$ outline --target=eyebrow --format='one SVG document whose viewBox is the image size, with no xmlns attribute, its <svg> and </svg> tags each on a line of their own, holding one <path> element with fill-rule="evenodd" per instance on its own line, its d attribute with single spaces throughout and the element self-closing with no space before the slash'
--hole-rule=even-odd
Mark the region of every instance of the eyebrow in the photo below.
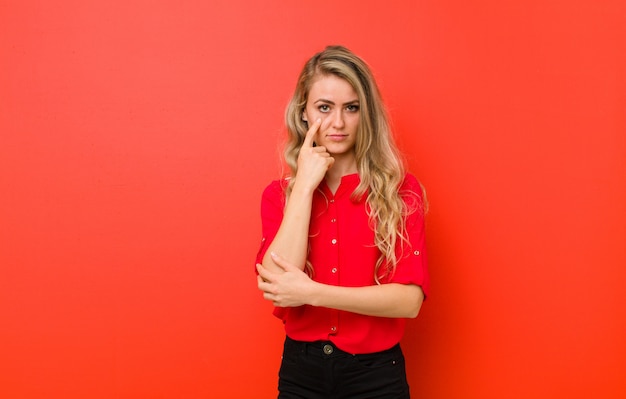
<svg viewBox="0 0 626 399">
<path fill-rule="evenodd" d="M 325 99 L 322 98 L 315 101 L 314 104 L 316 104 L 319 102 L 326 103 L 331 105 L 335 105 L 335 103 L 333 101 Z M 350 101 L 343 104 L 344 105 L 350 105 L 359 104 L 359 100 L 357 99 Z"/>
</svg>

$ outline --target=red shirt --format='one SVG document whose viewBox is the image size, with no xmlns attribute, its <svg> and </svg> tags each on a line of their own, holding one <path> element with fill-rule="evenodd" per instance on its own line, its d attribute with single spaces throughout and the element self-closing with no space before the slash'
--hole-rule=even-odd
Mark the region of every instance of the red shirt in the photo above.
<svg viewBox="0 0 626 399">
<path fill-rule="evenodd" d="M 351 195 L 361 181 L 357 173 L 343 177 L 334 196 L 323 180 L 313 196 L 309 236 L 309 258 L 314 270 L 313 280 L 326 284 L 351 287 L 375 285 L 374 274 L 375 265 L 380 253 L 374 242 L 374 235 L 366 210 L 365 198 L 359 201 L 352 201 Z M 283 320 L 286 333 L 291 339 L 303 341 L 329 340 L 342 350 L 355 354 L 372 353 L 390 348 L 399 342 L 404 332 L 405 319 L 368 316 L 326 308 L 306 305 L 292 308 L 276 308 L 274 314 Z M 381 283 L 417 284 L 421 287 L 427 296 L 429 283 L 427 272 L 421 187 L 415 178 L 408 173 L 399 192 L 415 211 L 408 216 L 406 222 L 409 244 L 395 251 L 400 259 L 392 276 L 383 279 Z M 285 201 L 284 188 L 288 182 L 276 180 L 272 182 L 263 192 L 261 208 L 263 239 L 257 258 L 259 264 L 281 225 Z"/>
</svg>

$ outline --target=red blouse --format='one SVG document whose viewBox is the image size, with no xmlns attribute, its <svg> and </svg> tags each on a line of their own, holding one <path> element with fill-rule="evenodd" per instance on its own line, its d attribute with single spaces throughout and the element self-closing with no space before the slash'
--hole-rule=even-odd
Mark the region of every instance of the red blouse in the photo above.
<svg viewBox="0 0 626 399">
<path fill-rule="evenodd" d="M 351 287 L 374 285 L 374 268 L 380 253 L 374 243 L 374 232 L 371 228 L 366 210 L 365 198 L 359 201 L 351 200 L 351 195 L 361 181 L 357 173 L 343 177 L 334 196 L 323 180 L 313 197 L 309 238 L 309 258 L 314 270 L 313 280 L 326 284 Z M 371 353 L 387 349 L 398 343 L 404 333 L 405 319 L 368 316 L 326 308 L 306 305 L 292 308 L 275 308 L 274 314 L 283 320 L 286 333 L 291 339 L 303 341 L 329 340 L 342 350 L 355 354 Z M 409 244 L 397 249 L 396 253 L 400 259 L 393 275 L 382 279 L 381 283 L 415 284 L 421 286 L 424 294 L 428 295 L 429 281 L 426 262 L 422 190 L 414 176 L 407 174 L 400 190 L 401 195 L 413 211 L 407 218 L 406 225 Z M 284 190 L 287 180 L 275 180 L 265 190 L 262 197 L 261 210 L 263 239 L 256 261 L 260 264 L 267 249 L 277 233 L 282 220 L 285 201 Z"/>
</svg>

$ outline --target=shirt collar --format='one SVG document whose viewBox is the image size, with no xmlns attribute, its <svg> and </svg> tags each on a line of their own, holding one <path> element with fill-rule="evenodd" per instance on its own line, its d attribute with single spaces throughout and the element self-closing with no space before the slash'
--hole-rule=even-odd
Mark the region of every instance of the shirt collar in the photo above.
<svg viewBox="0 0 626 399">
<path fill-rule="evenodd" d="M 339 197 L 346 194 L 351 195 L 360 183 L 360 178 L 358 173 L 348 174 L 349 175 L 342 176 L 340 184 L 336 191 L 334 196 L 327 185 L 325 180 L 321 181 L 320 188 L 323 192 L 328 198 Z"/>
</svg>

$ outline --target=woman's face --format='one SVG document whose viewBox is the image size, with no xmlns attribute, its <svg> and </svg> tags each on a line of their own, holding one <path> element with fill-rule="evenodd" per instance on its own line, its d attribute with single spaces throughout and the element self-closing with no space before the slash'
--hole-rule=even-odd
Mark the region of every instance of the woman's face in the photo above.
<svg viewBox="0 0 626 399">
<path fill-rule="evenodd" d="M 336 156 L 348 154 L 353 155 L 356 138 L 360 117 L 360 106 L 357 94 L 347 81 L 334 75 L 322 75 L 315 80 L 310 89 L 305 109 L 303 113 L 303 119 L 308 121 L 310 126 L 318 118 L 322 118 L 322 124 L 315 138 L 315 144 L 326 147 L 329 154 Z"/>
</svg>

